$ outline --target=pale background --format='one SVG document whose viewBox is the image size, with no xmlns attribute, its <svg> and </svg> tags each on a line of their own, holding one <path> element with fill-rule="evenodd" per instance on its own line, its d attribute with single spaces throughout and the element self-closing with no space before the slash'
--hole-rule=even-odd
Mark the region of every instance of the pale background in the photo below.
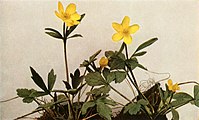
<svg viewBox="0 0 199 120">
<path fill-rule="evenodd" d="M 131 19 L 131 24 L 136 23 L 141 26 L 140 30 L 133 36 L 134 39 L 133 44 L 129 45 L 129 51 L 133 52 L 139 44 L 153 37 L 158 37 L 159 41 L 149 48 L 147 49 L 148 53 L 139 59 L 141 63 L 145 65 L 149 70 L 157 72 L 169 72 L 173 81 L 177 82 L 191 80 L 199 80 L 198 71 L 198 49 L 199 45 L 198 42 L 199 38 L 198 34 L 199 30 L 199 0 L 169 0 L 171 1 L 163 0 L 128 0 L 121 1 L 95 0 L 71 1 L 62 0 L 62 2 L 65 7 L 68 3 L 73 2 L 77 5 L 77 11 L 80 13 L 86 13 L 86 16 L 75 32 L 80 33 L 84 36 L 83 38 L 71 39 L 68 44 L 69 62 L 69 69 L 72 73 L 84 59 L 86 59 L 97 50 L 102 49 L 103 51 L 112 49 L 117 50 L 121 43 L 116 43 L 112 42 L 111 37 L 114 31 L 111 26 L 112 22 L 118 22 L 120 23 L 125 15 L 129 16 Z M 55 16 L 54 11 L 57 10 L 57 1 L 53 0 L 13 0 L 3 1 L 1 0 L 0 5 L 1 10 L 0 19 L 0 30 L 1 64 L 0 68 L 1 72 L 0 80 L 0 100 L 4 100 L 16 96 L 15 89 L 27 87 L 38 89 L 38 88 L 31 80 L 30 75 L 29 66 L 33 66 L 45 79 L 48 73 L 52 67 L 58 76 L 57 79 L 56 88 L 64 88 L 62 81 L 65 77 L 64 73 L 63 52 L 62 42 L 48 36 L 44 32 L 44 27 L 52 27 L 61 30 L 62 26 L 62 22 Z M 10 120 L 34 110 L 36 108 L 36 104 L 23 104 L 20 98 L 6 103 L 0 104 L 1 116 L 1 120 Z M 189 104 L 179 109 L 180 115 L 180 120 L 198 120 L 198 108 L 193 107 Z M 130 98 L 132 98 L 132 93 L 125 83 L 121 86 L 116 86 L 120 91 L 125 93 Z M 137 79 L 147 79 L 146 72 L 139 69 L 135 70 Z M 193 85 L 186 85 L 181 89 L 192 93 Z M 124 103 L 126 101 L 119 97 L 114 92 L 110 95 Z M 153 78 L 159 77 L 165 78 L 154 74 L 149 74 Z M 141 78 L 140 76 L 146 76 L 145 78 Z"/>
</svg>

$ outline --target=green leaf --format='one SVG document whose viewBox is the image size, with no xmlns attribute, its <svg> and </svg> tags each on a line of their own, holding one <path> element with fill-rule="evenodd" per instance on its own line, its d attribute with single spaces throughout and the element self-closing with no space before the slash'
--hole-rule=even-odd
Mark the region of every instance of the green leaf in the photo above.
<svg viewBox="0 0 199 120">
<path fill-rule="evenodd" d="M 68 39 L 78 37 L 84 37 L 80 34 L 75 34 L 67 38 Z"/>
<path fill-rule="evenodd" d="M 62 36 L 54 32 L 44 32 L 47 34 L 51 36 L 52 37 L 60 39 L 63 39 Z"/>
<path fill-rule="evenodd" d="M 54 74 L 54 70 L 53 69 L 49 72 L 48 77 L 48 90 L 51 91 L 55 83 L 56 79 L 56 75 Z"/>
<path fill-rule="evenodd" d="M 199 100 L 199 85 L 195 85 L 194 88 L 194 99 Z"/>
<path fill-rule="evenodd" d="M 101 102 L 98 102 L 97 105 L 97 111 L 100 116 L 107 120 L 111 120 L 112 110 L 110 107 L 105 104 Z"/>
<path fill-rule="evenodd" d="M 111 71 L 112 70 L 117 69 L 124 69 L 125 67 L 125 61 L 119 58 L 115 59 L 114 58 L 112 62 L 111 60 L 110 66 Z"/>
<path fill-rule="evenodd" d="M 195 100 L 194 99 L 194 103 L 198 108 L 199 106 L 199 99 Z"/>
<path fill-rule="evenodd" d="M 142 99 L 141 99 L 136 103 L 144 106 L 148 105 L 148 102 L 146 100 Z"/>
<path fill-rule="evenodd" d="M 106 95 L 102 96 L 101 97 L 97 99 L 96 103 L 101 102 L 105 104 L 114 106 L 118 104 L 115 102 L 115 101 L 107 99 L 107 95 L 105 96 Z"/>
<path fill-rule="evenodd" d="M 153 38 L 143 43 L 136 49 L 135 53 L 136 53 L 141 50 L 149 46 L 158 40 L 157 38 Z"/>
<path fill-rule="evenodd" d="M 122 71 L 117 71 L 113 72 L 115 73 L 115 79 L 116 77 L 115 82 L 116 83 L 121 83 L 126 77 L 126 72 Z"/>
<path fill-rule="evenodd" d="M 102 72 L 105 79 L 107 79 L 107 77 L 110 73 L 110 70 L 109 69 L 105 67 Z"/>
<path fill-rule="evenodd" d="M 49 93 L 49 91 L 48 91 L 46 86 L 43 80 L 37 72 L 31 67 L 30 68 L 32 75 L 31 77 L 37 86 L 39 86 L 43 91 L 44 89 L 44 91 Z"/>
<path fill-rule="evenodd" d="M 103 87 L 93 89 L 90 93 L 96 96 L 100 96 L 99 95 L 108 93 L 110 91 L 110 87 L 108 86 L 101 86 Z"/>
<path fill-rule="evenodd" d="M 29 97 L 29 96 L 31 93 L 31 91 L 25 88 L 23 89 L 24 88 L 20 89 L 15 90 L 17 91 L 17 95 L 20 97 Z"/>
<path fill-rule="evenodd" d="M 75 29 L 79 24 L 77 25 L 75 25 L 71 27 L 70 28 L 67 32 L 67 36 L 69 36 Z M 85 15 L 86 14 L 82 14 L 80 20 L 79 21 L 81 22 Z"/>
<path fill-rule="evenodd" d="M 125 61 L 126 65 L 132 69 L 130 70 L 133 70 L 139 65 L 137 59 L 135 58 L 131 59 L 129 59 Z"/>
<path fill-rule="evenodd" d="M 52 32 L 44 32 L 47 34 L 51 36 L 59 39 L 63 39 L 62 35 L 59 33 L 60 32 L 52 28 L 46 28 L 44 29 Z"/>
<path fill-rule="evenodd" d="M 95 102 L 91 101 L 87 102 L 85 102 L 82 107 L 81 109 L 82 115 L 86 114 L 89 107 L 90 108 L 91 108 L 95 106 L 96 105 Z"/>
<path fill-rule="evenodd" d="M 70 85 L 67 81 L 63 81 L 67 90 L 68 90 L 72 89 Z"/>
<path fill-rule="evenodd" d="M 34 98 L 30 97 L 27 97 L 23 98 L 23 100 L 24 103 L 29 103 L 33 102 Z"/>
<path fill-rule="evenodd" d="M 176 99 L 178 101 L 183 101 L 181 100 L 185 101 L 189 101 L 194 99 L 193 98 L 192 96 L 188 94 L 183 92 L 178 92 L 180 93 L 177 93 L 173 95 L 173 99 Z"/>
<path fill-rule="evenodd" d="M 138 66 L 136 66 L 144 70 L 148 71 L 148 69 L 142 65 L 138 63 Z"/>
<path fill-rule="evenodd" d="M 174 109 L 172 109 L 172 120 L 179 120 L 179 116 L 178 112 Z"/>
<path fill-rule="evenodd" d="M 75 69 L 77 70 L 75 71 L 73 76 L 72 73 L 70 76 L 72 80 L 72 85 L 73 89 L 76 89 L 82 81 L 84 77 L 82 76 L 80 76 L 80 72 L 79 69 Z"/>
<path fill-rule="evenodd" d="M 173 95 L 174 102 L 173 100 L 171 103 L 172 107 L 179 107 L 184 105 L 192 101 L 190 100 L 193 100 L 193 97 L 188 94 L 183 92 L 180 92 Z"/>
<path fill-rule="evenodd" d="M 107 80 L 106 78 L 107 83 L 110 83 L 116 79 L 115 73 L 113 72 L 109 73 L 107 76 Z"/>
<path fill-rule="evenodd" d="M 112 51 L 106 51 L 105 54 L 106 57 L 109 58 L 113 56 L 114 56 L 115 53 Z"/>
<path fill-rule="evenodd" d="M 99 72 L 92 72 L 94 73 L 89 73 L 85 76 L 85 80 L 88 85 L 93 86 L 105 85 L 106 84 L 104 79 Z"/>
<path fill-rule="evenodd" d="M 141 107 L 141 105 L 136 103 L 132 103 L 128 104 L 126 107 L 125 105 L 124 112 L 124 113 L 129 112 L 130 115 L 135 115 L 140 111 Z"/>
<path fill-rule="evenodd" d="M 92 55 L 89 59 L 89 62 L 95 61 L 97 56 L 101 51 L 102 50 L 98 50 L 97 52 Z"/>
<path fill-rule="evenodd" d="M 133 57 L 142 56 L 146 54 L 147 52 L 148 51 L 144 51 L 136 53 L 132 56 L 131 55 L 131 59 Z"/>
</svg>

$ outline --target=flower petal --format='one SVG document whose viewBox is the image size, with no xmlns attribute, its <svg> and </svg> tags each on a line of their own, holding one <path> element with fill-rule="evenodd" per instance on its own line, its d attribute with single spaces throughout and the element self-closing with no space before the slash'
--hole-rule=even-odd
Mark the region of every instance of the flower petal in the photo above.
<svg viewBox="0 0 199 120">
<path fill-rule="evenodd" d="M 120 41 L 123 37 L 124 36 L 120 33 L 115 33 L 114 35 L 113 33 L 112 40 L 116 42 Z"/>
<path fill-rule="evenodd" d="M 81 17 L 77 12 L 76 13 L 71 15 L 71 19 L 74 20 L 79 20 Z"/>
<path fill-rule="evenodd" d="M 76 11 L 76 5 L 72 3 L 70 3 L 67 7 L 65 13 L 71 15 L 75 13 Z"/>
<path fill-rule="evenodd" d="M 131 26 L 130 25 L 129 30 L 130 34 L 132 34 L 136 32 L 138 29 L 139 31 L 139 25 L 137 24 L 135 24 Z"/>
<path fill-rule="evenodd" d="M 64 9 L 62 4 L 59 0 L 58 5 L 58 10 L 60 13 L 64 13 Z"/>
<path fill-rule="evenodd" d="M 124 36 L 124 43 L 128 44 L 132 43 L 132 38 L 129 34 L 129 36 Z"/>
<path fill-rule="evenodd" d="M 56 11 L 55 12 L 56 16 L 63 20 L 63 18 L 62 14 L 61 14 Z"/>
<path fill-rule="evenodd" d="M 113 24 L 112 22 L 112 27 L 118 32 L 124 31 L 123 30 L 122 25 L 114 22 Z"/>
<path fill-rule="evenodd" d="M 125 16 L 122 22 L 122 25 L 124 29 L 129 27 L 130 22 L 130 18 L 127 16 Z"/>
<path fill-rule="evenodd" d="M 168 86 L 172 86 L 173 84 L 173 83 L 171 79 L 169 79 L 168 82 Z"/>
</svg>

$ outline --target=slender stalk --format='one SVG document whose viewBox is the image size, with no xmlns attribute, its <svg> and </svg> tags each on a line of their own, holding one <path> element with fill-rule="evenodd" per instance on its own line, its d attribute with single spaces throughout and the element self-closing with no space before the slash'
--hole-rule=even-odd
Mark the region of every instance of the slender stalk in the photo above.
<svg viewBox="0 0 199 120">
<path fill-rule="evenodd" d="M 15 99 L 19 98 L 19 96 L 18 96 L 5 100 L 0 101 L 0 103 L 11 101 Z"/>
<path fill-rule="evenodd" d="M 66 75 L 66 81 L 69 82 L 69 73 L 68 68 L 67 55 L 67 38 L 66 34 L 67 30 L 68 27 L 65 27 L 65 23 L 63 23 L 63 33 L 64 39 L 63 37 L 64 51 L 64 59 L 65 63 Z"/>
<path fill-rule="evenodd" d="M 178 83 L 178 85 L 182 85 L 192 83 L 199 85 L 199 83 L 195 81 L 190 81 L 186 82 Z"/>
</svg>

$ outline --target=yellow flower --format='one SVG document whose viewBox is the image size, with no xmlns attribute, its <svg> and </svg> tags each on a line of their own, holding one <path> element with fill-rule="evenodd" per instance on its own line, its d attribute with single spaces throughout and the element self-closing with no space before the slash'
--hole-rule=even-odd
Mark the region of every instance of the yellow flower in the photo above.
<svg viewBox="0 0 199 120">
<path fill-rule="evenodd" d="M 100 67 L 102 68 L 108 65 L 108 58 L 104 57 L 102 57 L 99 62 Z"/>
<path fill-rule="evenodd" d="M 61 2 L 58 2 L 58 11 L 59 12 L 55 11 L 56 16 L 58 17 L 66 23 L 66 25 L 70 27 L 71 26 L 72 26 L 76 25 L 80 23 L 78 20 L 80 20 L 81 16 L 76 12 L 76 5 L 72 3 L 70 3 L 66 8 L 64 12 L 64 8 Z"/>
<path fill-rule="evenodd" d="M 115 41 L 116 42 L 121 40 L 124 39 L 124 41 L 126 44 L 130 44 L 132 42 L 132 38 L 131 34 L 133 34 L 139 29 L 139 25 L 136 24 L 129 26 L 130 22 L 130 18 L 127 16 L 125 16 L 121 24 L 115 23 L 116 22 L 112 23 L 112 27 L 118 32 L 114 34 L 113 34 L 112 38 L 114 42 Z"/>
<path fill-rule="evenodd" d="M 177 83 L 173 85 L 173 83 L 171 79 L 169 79 L 168 82 L 168 86 L 169 90 L 174 91 L 172 92 L 176 92 L 176 90 L 180 90 L 180 88 L 178 84 Z"/>
</svg>

